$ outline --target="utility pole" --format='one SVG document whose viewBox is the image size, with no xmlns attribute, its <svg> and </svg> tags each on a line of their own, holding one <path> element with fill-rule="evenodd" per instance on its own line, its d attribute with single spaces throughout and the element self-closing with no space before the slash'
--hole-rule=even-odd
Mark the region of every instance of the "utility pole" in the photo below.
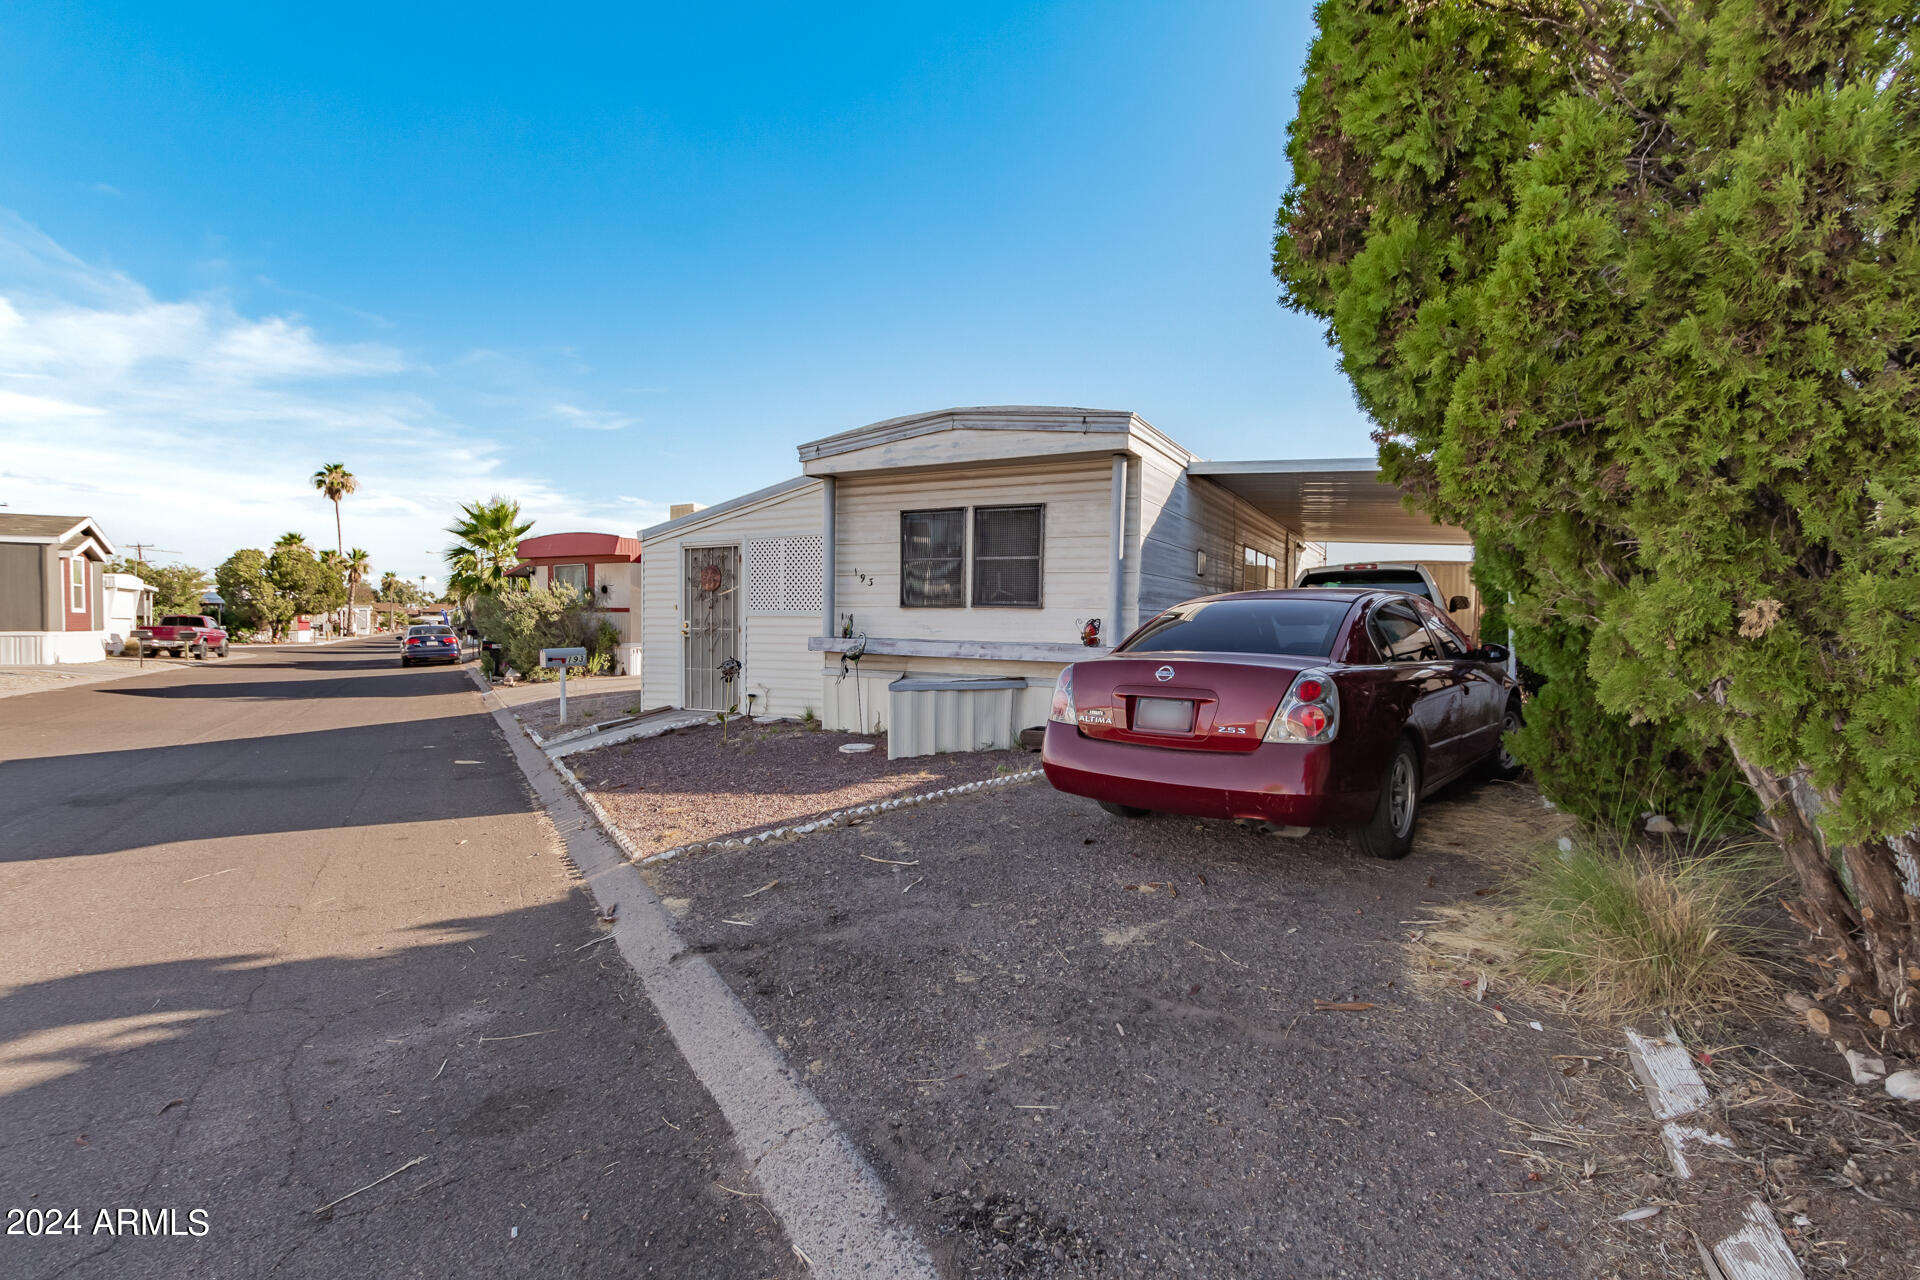
<svg viewBox="0 0 1920 1280">
<path fill-rule="evenodd" d="M 156 544 L 142 543 L 127 543 L 135 552 L 137 563 L 144 565 L 146 552 L 150 551 L 160 554 L 181 554 L 176 551 L 158 548 Z"/>
</svg>

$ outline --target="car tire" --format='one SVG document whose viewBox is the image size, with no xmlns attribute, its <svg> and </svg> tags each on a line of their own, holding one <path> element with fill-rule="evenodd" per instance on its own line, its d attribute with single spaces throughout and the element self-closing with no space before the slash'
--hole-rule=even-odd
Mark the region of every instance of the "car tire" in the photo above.
<svg viewBox="0 0 1920 1280">
<path fill-rule="evenodd" d="M 216 652 L 218 657 L 225 658 L 229 655 L 229 641 L 223 640 L 217 648 Z"/>
<path fill-rule="evenodd" d="M 1149 815 L 1152 810 L 1105 801 L 1098 801 L 1099 807 L 1108 813 L 1114 816 L 1127 819 L 1140 819 Z"/>
<path fill-rule="evenodd" d="M 1418 754 L 1411 740 L 1402 738 L 1396 745 L 1384 772 L 1374 815 L 1366 825 L 1351 829 L 1351 841 L 1361 853 L 1387 861 L 1403 858 L 1410 852 L 1420 805 L 1421 774 Z"/>
<path fill-rule="evenodd" d="M 1518 697 L 1509 700 L 1502 719 L 1500 739 L 1495 751 L 1488 761 L 1488 770 L 1491 776 L 1500 780 L 1515 780 L 1524 773 L 1526 767 L 1510 754 L 1506 744 L 1508 735 L 1517 730 L 1524 724 L 1523 705 Z"/>
</svg>

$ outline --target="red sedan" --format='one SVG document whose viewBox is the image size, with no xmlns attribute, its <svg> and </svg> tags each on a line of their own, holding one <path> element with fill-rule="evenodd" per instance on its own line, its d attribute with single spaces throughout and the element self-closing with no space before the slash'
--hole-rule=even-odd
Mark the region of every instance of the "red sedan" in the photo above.
<svg viewBox="0 0 1920 1280">
<path fill-rule="evenodd" d="M 1196 599 L 1167 610 L 1143 625 L 1108 656 L 1068 666 L 1059 677 L 1041 756 L 1047 778 L 1059 790 L 1092 798 L 1110 812 L 1132 818 L 1159 811 L 1210 818 L 1247 820 L 1299 833 L 1307 827 L 1347 826 L 1361 851 L 1387 859 L 1407 854 L 1421 799 L 1480 765 L 1515 773 L 1503 734 L 1519 725 L 1520 699 L 1501 645 L 1474 648 L 1449 617 L 1424 600 L 1403 593 L 1361 589 L 1307 589 L 1240 593 Z"/>
</svg>

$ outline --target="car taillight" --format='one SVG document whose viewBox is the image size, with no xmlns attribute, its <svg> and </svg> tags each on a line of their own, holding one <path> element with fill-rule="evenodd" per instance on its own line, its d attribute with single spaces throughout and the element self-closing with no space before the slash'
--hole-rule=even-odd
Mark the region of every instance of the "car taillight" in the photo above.
<svg viewBox="0 0 1920 1280">
<path fill-rule="evenodd" d="M 416 645 L 422 642 L 420 637 L 409 637 L 406 642 L 409 645 Z"/>
<path fill-rule="evenodd" d="M 1281 702 L 1264 736 L 1266 742 L 1319 744 L 1333 741 L 1338 731 L 1339 701 L 1337 688 L 1327 671 L 1313 670 L 1299 673 Z"/>
<path fill-rule="evenodd" d="M 1073 667 L 1070 665 L 1064 668 L 1057 679 L 1049 714 L 1049 721 L 1069 724 L 1076 724 L 1076 712 L 1072 686 L 1072 677 Z"/>
</svg>

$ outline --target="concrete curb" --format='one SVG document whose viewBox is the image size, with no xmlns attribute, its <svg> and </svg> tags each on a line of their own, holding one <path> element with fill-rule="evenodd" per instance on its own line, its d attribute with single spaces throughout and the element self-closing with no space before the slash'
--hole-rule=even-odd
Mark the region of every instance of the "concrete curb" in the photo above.
<svg viewBox="0 0 1920 1280">
<path fill-rule="evenodd" d="M 1662 1124 L 1662 1140 L 1678 1177 L 1690 1181 L 1695 1173 L 1687 1154 L 1690 1148 L 1709 1147 L 1730 1153 L 1736 1148 L 1732 1138 L 1720 1130 L 1705 1113 L 1712 1097 L 1682 1041 L 1670 1026 L 1664 1036 L 1646 1036 L 1630 1027 L 1625 1030 L 1630 1062 L 1647 1096 L 1654 1118 Z M 1701 1258 L 1712 1280 L 1804 1280 L 1803 1273 L 1767 1203 L 1756 1197 L 1742 1213 L 1743 1226 L 1711 1247 L 1701 1246 Z"/>
<path fill-rule="evenodd" d="M 600 818 L 598 827 L 572 810 L 567 792 L 537 767 L 543 758 L 560 776 L 572 780 L 559 761 L 510 735 L 514 717 L 483 689 L 483 703 L 501 729 L 513 758 L 609 926 L 613 943 L 634 973 L 693 1076 L 718 1105 L 736 1148 L 807 1274 L 831 1280 L 936 1280 L 937 1272 L 917 1233 L 894 1209 L 885 1183 L 790 1065 L 782 1051 L 703 956 L 689 954 L 667 911 L 613 839 L 616 830 Z"/>
</svg>

